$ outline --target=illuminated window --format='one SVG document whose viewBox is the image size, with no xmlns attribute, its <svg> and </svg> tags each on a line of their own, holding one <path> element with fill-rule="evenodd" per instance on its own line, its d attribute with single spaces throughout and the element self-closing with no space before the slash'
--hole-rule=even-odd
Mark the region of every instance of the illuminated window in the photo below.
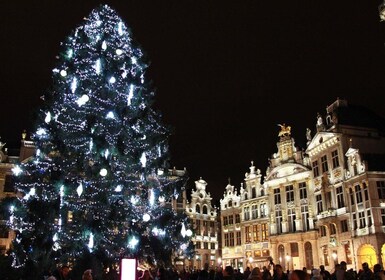
<svg viewBox="0 0 385 280">
<path fill-rule="evenodd" d="M 238 246 L 242 244 L 241 237 L 241 233 L 242 232 L 238 231 L 236 233 L 236 245 Z"/>
<path fill-rule="evenodd" d="M 255 242 L 260 241 L 260 226 L 258 223 L 257 225 L 253 225 L 253 241 Z"/>
<path fill-rule="evenodd" d="M 251 243 L 251 235 L 250 226 L 246 226 L 245 229 L 245 242 L 247 243 Z"/>
<path fill-rule="evenodd" d="M 266 224 L 262 224 L 261 226 L 262 240 L 263 241 L 267 241 L 269 236 L 268 228 L 268 224 L 264 223 Z"/>
</svg>

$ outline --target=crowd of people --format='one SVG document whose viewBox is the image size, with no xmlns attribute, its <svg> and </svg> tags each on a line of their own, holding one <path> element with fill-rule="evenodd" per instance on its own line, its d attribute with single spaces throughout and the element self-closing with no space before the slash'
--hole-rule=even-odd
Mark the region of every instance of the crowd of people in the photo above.
<svg viewBox="0 0 385 280">
<path fill-rule="evenodd" d="M 284 271 L 280 264 L 272 264 L 272 266 L 263 266 L 262 268 L 256 267 L 252 268 L 248 267 L 243 272 L 230 266 L 213 268 L 210 269 L 208 264 L 205 264 L 203 269 L 199 270 L 193 270 L 185 269 L 181 270 L 160 268 L 154 269 L 145 269 L 138 272 L 137 280 L 250 280 L 340 280 L 385 280 L 385 273 L 380 264 L 375 264 L 372 271 L 366 262 L 362 264 L 362 268 L 357 271 L 351 269 L 347 269 L 347 263 L 343 261 L 336 265 L 331 274 L 322 264 L 318 269 L 312 269 L 309 271 L 305 267 L 301 270 Z M 62 266 L 51 276 L 46 280 L 72 280 L 70 270 L 68 266 Z M 105 274 L 102 279 L 94 279 L 92 273 L 92 269 L 88 269 L 83 272 L 82 280 L 120 280 L 119 276 L 117 272 L 113 274 L 110 272 Z"/>
</svg>

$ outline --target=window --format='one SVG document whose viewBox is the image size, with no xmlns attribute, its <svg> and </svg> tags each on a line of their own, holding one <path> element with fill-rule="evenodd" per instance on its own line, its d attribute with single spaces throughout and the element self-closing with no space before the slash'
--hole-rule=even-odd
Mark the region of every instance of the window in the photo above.
<svg viewBox="0 0 385 280">
<path fill-rule="evenodd" d="M 320 214 L 323 212 L 322 197 L 322 196 L 323 195 L 320 194 L 316 195 L 316 201 L 317 209 L 317 213 Z"/>
<path fill-rule="evenodd" d="M 298 243 L 290 243 L 290 249 L 292 258 L 293 257 L 298 257 L 299 255 Z"/>
<path fill-rule="evenodd" d="M 363 184 L 363 188 L 365 202 L 366 201 L 370 200 L 369 199 L 368 189 L 366 184 L 364 183 Z"/>
<path fill-rule="evenodd" d="M 252 187 L 252 198 L 256 198 L 256 188 L 254 187 Z"/>
<path fill-rule="evenodd" d="M 258 223 L 257 225 L 253 225 L 253 241 L 255 242 L 260 241 L 259 233 L 260 231 L 260 226 Z"/>
<path fill-rule="evenodd" d="M 196 232 L 199 236 L 200 235 L 201 227 L 201 225 L 200 220 L 196 220 Z"/>
<path fill-rule="evenodd" d="M 232 207 L 232 200 L 229 200 L 228 202 L 228 206 L 229 208 Z"/>
<path fill-rule="evenodd" d="M 286 186 L 286 201 L 289 202 L 294 201 L 294 190 L 293 185 L 289 185 L 291 186 Z"/>
<path fill-rule="evenodd" d="M 239 246 L 242 244 L 241 237 L 241 233 L 242 232 L 238 231 L 236 233 L 236 245 Z"/>
<path fill-rule="evenodd" d="M 353 224 L 353 229 L 356 230 L 357 228 L 357 216 L 355 212 L 352 216 L 353 222 L 352 220 Z"/>
<path fill-rule="evenodd" d="M 288 209 L 288 220 L 289 228 L 289 232 L 295 232 L 296 230 L 296 225 L 295 220 L 296 218 L 295 209 Z"/>
<path fill-rule="evenodd" d="M 209 246 L 208 247 L 208 242 L 204 242 L 203 245 L 204 243 L 204 249 L 206 249 L 207 250 Z M 230 235 L 231 237 L 231 232 Z M 230 240 L 231 242 L 231 239 Z"/>
<path fill-rule="evenodd" d="M 300 195 L 300 199 L 306 199 L 307 197 L 307 187 L 306 182 L 302 182 L 300 183 L 299 184 L 299 189 Z"/>
<path fill-rule="evenodd" d="M 260 190 L 260 195 L 263 196 L 265 195 L 265 191 L 263 187 L 261 187 Z"/>
<path fill-rule="evenodd" d="M 215 243 L 210 243 L 210 248 L 211 250 L 215 250 Z"/>
<path fill-rule="evenodd" d="M 247 243 L 251 243 L 251 235 L 250 226 L 246 226 L 245 229 L 245 242 Z"/>
<path fill-rule="evenodd" d="M 198 241 L 197 240 L 195 248 L 197 249 L 201 249 L 201 243 L 202 242 Z"/>
<path fill-rule="evenodd" d="M 349 194 L 350 198 L 351 206 L 355 205 L 354 194 L 352 189 L 349 189 Z"/>
<path fill-rule="evenodd" d="M 267 207 L 266 203 L 264 203 L 260 205 L 260 217 L 266 217 L 267 213 Z"/>
<path fill-rule="evenodd" d="M 229 223 L 229 225 L 233 225 L 234 223 L 233 215 L 231 215 L 228 217 Z"/>
<path fill-rule="evenodd" d="M 229 247 L 229 233 L 225 233 L 224 236 L 225 243 L 225 247 Z"/>
<path fill-rule="evenodd" d="M 362 194 L 361 190 L 360 185 L 356 185 L 355 187 L 356 197 L 356 202 L 358 203 L 362 203 L 363 199 L 362 198 Z"/>
<path fill-rule="evenodd" d="M 244 220 L 249 220 L 250 218 L 250 208 L 248 207 L 244 207 Z"/>
<path fill-rule="evenodd" d="M 252 205 L 252 219 L 254 219 L 258 218 L 258 206 L 256 205 Z"/>
<path fill-rule="evenodd" d="M 313 163 L 312 161 L 312 165 L 313 173 L 314 177 L 318 177 L 319 175 L 319 170 L 318 161 L 314 161 Z"/>
<path fill-rule="evenodd" d="M 325 155 L 321 157 L 321 163 L 322 171 L 323 173 L 328 171 L 328 169 L 327 156 Z"/>
<path fill-rule="evenodd" d="M 378 195 L 379 199 L 385 199 L 385 181 L 378 181 L 376 182 L 377 184 Z"/>
<path fill-rule="evenodd" d="M 347 220 L 343 220 L 340 222 L 341 226 L 341 232 L 348 232 L 349 228 L 348 230 L 348 224 Z"/>
<path fill-rule="evenodd" d="M 229 237 L 229 245 L 230 247 L 234 247 L 234 232 L 230 232 Z"/>
<path fill-rule="evenodd" d="M 330 223 L 332 224 L 329 225 L 330 229 L 330 234 L 332 235 L 336 234 L 336 228 L 335 224 Z"/>
<path fill-rule="evenodd" d="M 198 205 L 196 205 L 196 213 L 200 213 L 200 206 Z"/>
<path fill-rule="evenodd" d="M 262 241 L 267 241 L 268 239 L 269 234 L 268 231 L 268 224 L 265 223 L 261 225 Z"/>
<path fill-rule="evenodd" d="M 235 216 L 235 221 L 237 224 L 240 223 L 240 216 L 241 215 L 237 214 Z"/>
<path fill-rule="evenodd" d="M 224 217 L 223 218 L 223 225 L 226 226 L 228 225 L 228 217 L 226 216 Z"/>
<path fill-rule="evenodd" d="M 367 209 L 367 223 L 369 227 L 372 226 L 372 218 L 371 209 Z"/>
<path fill-rule="evenodd" d="M 343 190 L 342 186 L 338 187 L 336 189 L 337 200 L 337 204 L 338 208 L 343 208 L 345 206 L 344 203 Z"/>
<path fill-rule="evenodd" d="M 274 203 L 277 204 L 281 204 L 281 200 L 280 189 L 278 188 L 276 189 L 274 189 Z"/>
<path fill-rule="evenodd" d="M 338 166 L 339 168 L 339 163 L 338 152 L 339 151 L 336 150 L 332 151 L 332 159 L 333 169 L 337 168 Z"/>
<path fill-rule="evenodd" d="M 302 226 L 302 230 L 305 231 L 309 230 L 310 228 L 309 217 L 308 206 L 306 205 L 302 206 L 301 205 L 301 210 Z"/>
<path fill-rule="evenodd" d="M 280 210 L 276 210 L 276 218 L 277 234 L 283 233 L 282 232 L 282 211 Z"/>
<path fill-rule="evenodd" d="M 382 225 L 385 226 L 385 209 L 381 209 L 381 213 Z"/>
<path fill-rule="evenodd" d="M 324 226 L 320 226 L 320 236 L 322 237 L 326 236 L 326 227 Z"/>
<path fill-rule="evenodd" d="M 204 205 L 203 208 L 203 214 L 207 214 L 208 213 L 208 209 L 206 205 Z"/>
</svg>

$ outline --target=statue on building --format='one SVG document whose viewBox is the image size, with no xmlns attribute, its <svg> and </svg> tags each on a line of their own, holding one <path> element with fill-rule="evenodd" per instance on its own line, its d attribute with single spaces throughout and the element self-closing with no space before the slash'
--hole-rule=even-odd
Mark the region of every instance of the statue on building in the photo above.
<svg viewBox="0 0 385 280">
<path fill-rule="evenodd" d="M 281 130 L 278 135 L 279 137 L 290 136 L 291 134 L 291 128 L 290 126 L 286 126 L 284 122 L 283 124 L 278 124 L 279 127 L 281 127 Z"/>
<path fill-rule="evenodd" d="M 311 135 L 311 131 L 308 127 L 306 130 L 306 138 L 308 142 L 308 144 L 311 140 L 312 139 Z"/>
<path fill-rule="evenodd" d="M 1 152 L 3 148 L 6 144 L 7 143 L 3 143 L 1 140 L 1 136 L 0 139 L 0 150 Z"/>
<path fill-rule="evenodd" d="M 324 126 L 322 117 L 320 113 L 317 113 L 317 122 L 316 127 L 317 125 L 317 131 L 324 130 Z"/>
</svg>

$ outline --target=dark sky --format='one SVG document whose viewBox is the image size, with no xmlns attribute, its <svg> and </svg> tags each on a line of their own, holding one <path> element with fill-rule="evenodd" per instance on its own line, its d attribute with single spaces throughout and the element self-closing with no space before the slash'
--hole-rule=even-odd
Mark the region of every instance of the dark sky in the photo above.
<svg viewBox="0 0 385 280">
<path fill-rule="evenodd" d="M 171 164 L 179 168 L 186 167 L 190 174 L 190 185 L 201 176 L 209 183 L 207 189 L 217 198 L 221 196 L 229 178 L 238 187 L 253 160 L 258 168 L 265 172 L 268 157 L 276 151 L 278 123 L 290 124 L 298 146 L 304 147 L 306 126 L 314 131 L 317 112 L 325 113 L 325 108 L 338 97 L 345 98 L 351 103 L 364 105 L 383 115 L 385 104 L 385 23 L 380 22 L 378 12 L 379 1 L 348 0 L 326 1 L 250 1 L 170 0 L 70 1 L 41 0 L 37 1 L 1 1 L 0 8 L 0 105 L 0 135 L 9 148 L 17 147 L 21 131 L 32 127 L 33 113 L 41 103 L 39 98 L 51 84 L 51 73 L 61 41 L 100 3 L 106 3 L 116 10 L 131 29 L 135 38 L 149 58 L 151 64 L 146 76 L 152 80 L 156 93 L 156 106 L 163 114 L 163 121 L 175 129 L 170 141 Z"/>
</svg>

